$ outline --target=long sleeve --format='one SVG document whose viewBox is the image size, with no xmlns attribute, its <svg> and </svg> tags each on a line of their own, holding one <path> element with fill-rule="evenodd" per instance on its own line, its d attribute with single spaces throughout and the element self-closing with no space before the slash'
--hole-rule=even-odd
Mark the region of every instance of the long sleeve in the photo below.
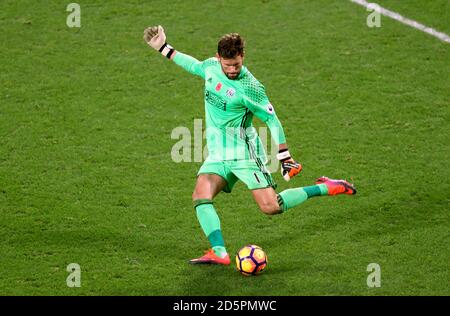
<svg viewBox="0 0 450 316">
<path fill-rule="evenodd" d="M 265 88 L 260 84 L 253 83 L 253 84 L 246 86 L 245 89 L 244 103 L 247 108 L 252 112 L 263 122 L 267 125 L 271 133 L 272 137 L 277 144 L 277 145 L 286 143 L 284 131 L 282 126 L 275 112 L 274 108 L 270 102 L 265 92 Z"/>
<path fill-rule="evenodd" d="M 205 77 L 205 70 L 202 62 L 189 55 L 181 53 L 182 52 L 177 51 L 173 59 L 174 62 L 181 67 L 190 73 L 201 77 L 204 79 Z"/>
<path fill-rule="evenodd" d="M 274 112 L 273 116 L 265 121 L 266 125 L 268 126 L 271 133 L 272 137 L 278 145 L 286 143 L 286 141 L 284 131 L 280 121 L 279 120 L 275 113 Z"/>
</svg>

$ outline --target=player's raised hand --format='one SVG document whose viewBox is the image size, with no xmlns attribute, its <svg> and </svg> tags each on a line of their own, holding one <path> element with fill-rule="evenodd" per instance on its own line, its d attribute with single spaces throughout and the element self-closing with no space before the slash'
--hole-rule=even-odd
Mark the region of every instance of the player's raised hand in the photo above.
<svg viewBox="0 0 450 316">
<path fill-rule="evenodd" d="M 291 158 L 290 154 L 288 150 L 289 149 L 281 149 L 277 155 L 277 159 L 280 161 L 281 165 L 281 173 L 283 177 L 286 181 L 288 181 L 293 177 L 299 174 L 302 170 L 302 165 Z"/>
<path fill-rule="evenodd" d="M 159 51 L 162 46 L 166 43 L 166 36 L 164 30 L 162 26 L 158 25 L 159 26 L 154 26 L 146 28 L 144 31 L 144 39 L 146 43 L 154 49 Z"/>
</svg>

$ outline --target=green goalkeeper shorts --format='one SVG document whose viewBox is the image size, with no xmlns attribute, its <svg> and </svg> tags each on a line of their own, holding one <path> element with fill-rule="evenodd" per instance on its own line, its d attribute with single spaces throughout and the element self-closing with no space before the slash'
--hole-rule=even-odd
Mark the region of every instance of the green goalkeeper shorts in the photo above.
<svg viewBox="0 0 450 316">
<path fill-rule="evenodd" d="M 234 160 L 216 161 L 205 161 L 198 172 L 197 176 L 201 174 L 216 174 L 222 177 L 228 183 L 222 191 L 229 193 L 238 180 L 240 180 L 245 183 L 250 190 L 265 188 L 270 187 L 276 188 L 276 184 L 273 180 L 271 175 L 259 159 L 254 160 L 240 160 L 232 161 Z"/>
</svg>

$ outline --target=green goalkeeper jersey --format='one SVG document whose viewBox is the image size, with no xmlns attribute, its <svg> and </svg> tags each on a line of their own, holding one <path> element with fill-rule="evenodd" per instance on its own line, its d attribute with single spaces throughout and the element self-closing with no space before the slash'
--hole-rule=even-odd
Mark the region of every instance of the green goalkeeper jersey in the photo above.
<svg viewBox="0 0 450 316">
<path fill-rule="evenodd" d="M 192 57 L 177 51 L 173 61 L 187 71 L 204 79 L 205 84 L 204 97 L 205 102 L 206 138 L 208 153 L 207 161 L 260 159 L 265 163 L 267 159 L 262 143 L 252 123 L 253 116 L 257 117 L 269 127 L 272 137 L 277 144 L 285 143 L 284 133 L 275 111 L 266 94 L 264 86 L 250 73 L 246 67 L 242 66 L 241 71 L 237 78 L 233 80 L 229 79 L 223 72 L 219 60 L 213 57 L 201 62 Z"/>
</svg>

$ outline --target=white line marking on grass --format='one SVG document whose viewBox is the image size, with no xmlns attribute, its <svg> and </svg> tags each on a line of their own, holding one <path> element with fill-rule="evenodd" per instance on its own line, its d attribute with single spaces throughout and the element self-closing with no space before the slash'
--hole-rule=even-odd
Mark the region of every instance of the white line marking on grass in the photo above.
<svg viewBox="0 0 450 316">
<path fill-rule="evenodd" d="M 437 31 L 434 29 L 426 26 L 413 20 L 406 18 L 401 15 L 397 13 L 384 8 L 375 3 L 370 3 L 365 0 L 349 0 L 352 2 L 367 8 L 367 9 L 374 10 L 384 15 L 400 22 L 429 34 L 445 42 L 450 43 L 450 38 L 447 34 Z"/>
</svg>

